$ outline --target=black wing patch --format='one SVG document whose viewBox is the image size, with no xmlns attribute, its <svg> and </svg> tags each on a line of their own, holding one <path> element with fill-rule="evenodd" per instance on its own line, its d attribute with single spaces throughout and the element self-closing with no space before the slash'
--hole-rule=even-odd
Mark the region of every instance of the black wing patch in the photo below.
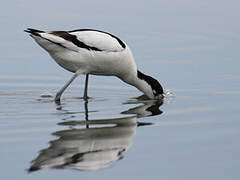
<svg viewBox="0 0 240 180">
<path fill-rule="evenodd" d="M 98 51 L 102 51 L 102 50 L 92 46 L 89 46 L 82 42 L 78 40 L 76 36 L 74 35 L 72 35 L 65 31 L 51 31 L 53 32 L 49 32 L 49 34 L 52 34 L 60 37 L 66 40 L 66 41 L 70 41 L 71 42 L 77 46 L 81 48 L 87 49 L 88 50 Z"/>
<path fill-rule="evenodd" d="M 116 39 L 121 46 L 122 48 L 126 48 L 126 46 L 122 40 L 115 36 L 109 33 L 103 31 L 92 29 L 76 29 L 78 30 L 67 31 L 71 33 L 71 32 L 86 31 L 94 31 L 107 34 Z"/>
</svg>

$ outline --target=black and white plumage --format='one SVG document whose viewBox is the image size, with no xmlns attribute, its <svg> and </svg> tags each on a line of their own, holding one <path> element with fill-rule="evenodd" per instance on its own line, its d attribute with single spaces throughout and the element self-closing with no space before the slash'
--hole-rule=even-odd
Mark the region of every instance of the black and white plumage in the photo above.
<svg viewBox="0 0 240 180">
<path fill-rule="evenodd" d="M 70 31 L 44 31 L 28 28 L 25 32 L 29 33 L 42 48 L 46 50 L 57 63 L 64 68 L 74 73 L 73 77 L 69 80 L 61 90 L 56 94 L 55 101 L 60 101 L 61 96 L 64 91 L 78 75 L 85 73 L 86 77 L 84 95 L 84 99 L 87 99 L 88 74 L 96 75 L 115 76 L 127 83 L 134 86 L 151 99 L 157 99 L 162 98 L 163 88 L 157 80 L 144 74 L 138 70 L 130 49 L 125 42 L 124 42 L 117 37 L 113 35 L 102 31 L 90 29 L 81 29 Z"/>
</svg>

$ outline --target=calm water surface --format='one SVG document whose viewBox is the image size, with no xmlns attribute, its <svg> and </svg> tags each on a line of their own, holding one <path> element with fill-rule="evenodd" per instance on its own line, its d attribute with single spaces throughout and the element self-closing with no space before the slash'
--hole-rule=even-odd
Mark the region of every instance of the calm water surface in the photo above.
<svg viewBox="0 0 240 180">
<path fill-rule="evenodd" d="M 239 119 L 240 75 L 239 69 L 240 25 L 236 22 L 239 15 L 239 2 L 235 1 L 184 1 L 147 1 L 122 1 L 116 2 L 104 0 L 100 2 L 76 1 L 59 3 L 55 1 L 43 1 L 42 4 L 31 1 L 5 1 L 1 6 L 1 21 L 0 90 L 0 126 L 1 180 L 16 179 L 113 179 L 201 179 L 239 179 L 240 123 Z M 144 72 L 158 79 L 167 90 L 173 93 L 173 97 L 168 96 L 163 102 L 158 102 L 135 99 L 142 94 L 114 77 L 102 77 L 90 76 L 89 94 L 92 98 L 87 104 L 82 100 L 84 77 L 79 77 L 66 92 L 60 105 L 55 104 L 52 97 L 42 97 L 43 93 L 55 95 L 56 91 L 73 75 L 61 68 L 39 47 L 22 30 L 28 27 L 44 29 L 60 29 L 95 28 L 111 32 L 119 36 L 127 42 L 132 50 L 139 68 Z"/>
</svg>

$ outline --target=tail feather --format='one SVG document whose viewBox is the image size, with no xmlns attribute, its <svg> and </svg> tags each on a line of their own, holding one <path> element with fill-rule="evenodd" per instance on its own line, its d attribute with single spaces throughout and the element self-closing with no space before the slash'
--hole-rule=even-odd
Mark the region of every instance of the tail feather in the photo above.
<svg viewBox="0 0 240 180">
<path fill-rule="evenodd" d="M 33 35 L 40 36 L 39 33 L 43 33 L 45 32 L 40 30 L 29 28 L 28 28 L 25 30 L 24 31 Z"/>
<path fill-rule="evenodd" d="M 63 51 L 62 50 L 62 48 L 69 49 L 67 50 L 78 52 L 79 48 L 73 43 L 72 42 L 67 40 L 60 36 L 59 37 L 59 32 L 60 34 L 64 31 L 57 31 L 47 32 L 35 29 L 29 28 L 25 29 L 27 30 L 23 30 L 28 33 L 29 33 L 32 38 L 34 38 L 37 43 L 42 47 L 49 52 Z M 54 45 L 56 46 L 53 46 Z"/>
</svg>

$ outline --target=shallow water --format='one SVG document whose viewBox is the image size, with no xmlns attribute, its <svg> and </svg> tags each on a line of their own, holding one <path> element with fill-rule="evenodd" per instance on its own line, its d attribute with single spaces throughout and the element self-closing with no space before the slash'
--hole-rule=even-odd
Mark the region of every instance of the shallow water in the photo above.
<svg viewBox="0 0 240 180">
<path fill-rule="evenodd" d="M 60 3 L 44 1 L 37 4 L 31 1 L 9 1 L 2 3 L 0 14 L 2 18 L 0 22 L 5 26 L 1 26 L 0 85 L 0 136 L 1 170 L 0 179 L 77 179 L 124 179 L 217 179 L 236 179 L 240 177 L 239 169 L 240 165 L 239 152 L 240 125 L 239 116 L 240 76 L 239 31 L 240 25 L 235 21 L 239 14 L 239 2 L 231 1 L 227 3 L 223 1 L 204 1 L 200 2 L 184 1 L 171 3 L 166 1 L 153 1 L 149 0 L 147 5 L 145 1 L 128 1 L 114 2 L 110 1 L 92 2 L 66 2 Z M 160 81 L 165 89 L 175 95 L 166 97 L 163 102 L 143 101 L 135 99 L 142 94 L 114 77 L 104 77 L 90 76 L 89 85 L 89 94 L 92 98 L 86 104 L 81 98 L 83 91 L 84 78 L 80 76 L 63 95 L 62 104 L 55 104 L 52 97 L 56 92 L 72 75 L 61 68 L 30 38 L 22 31 L 29 26 L 42 29 L 73 29 L 90 27 L 105 30 L 117 35 L 126 41 L 130 45 L 139 68 L 147 74 L 151 75 Z M 46 98 L 42 95 L 51 95 Z M 15 14 L 9 12 L 10 8 Z"/>
</svg>

